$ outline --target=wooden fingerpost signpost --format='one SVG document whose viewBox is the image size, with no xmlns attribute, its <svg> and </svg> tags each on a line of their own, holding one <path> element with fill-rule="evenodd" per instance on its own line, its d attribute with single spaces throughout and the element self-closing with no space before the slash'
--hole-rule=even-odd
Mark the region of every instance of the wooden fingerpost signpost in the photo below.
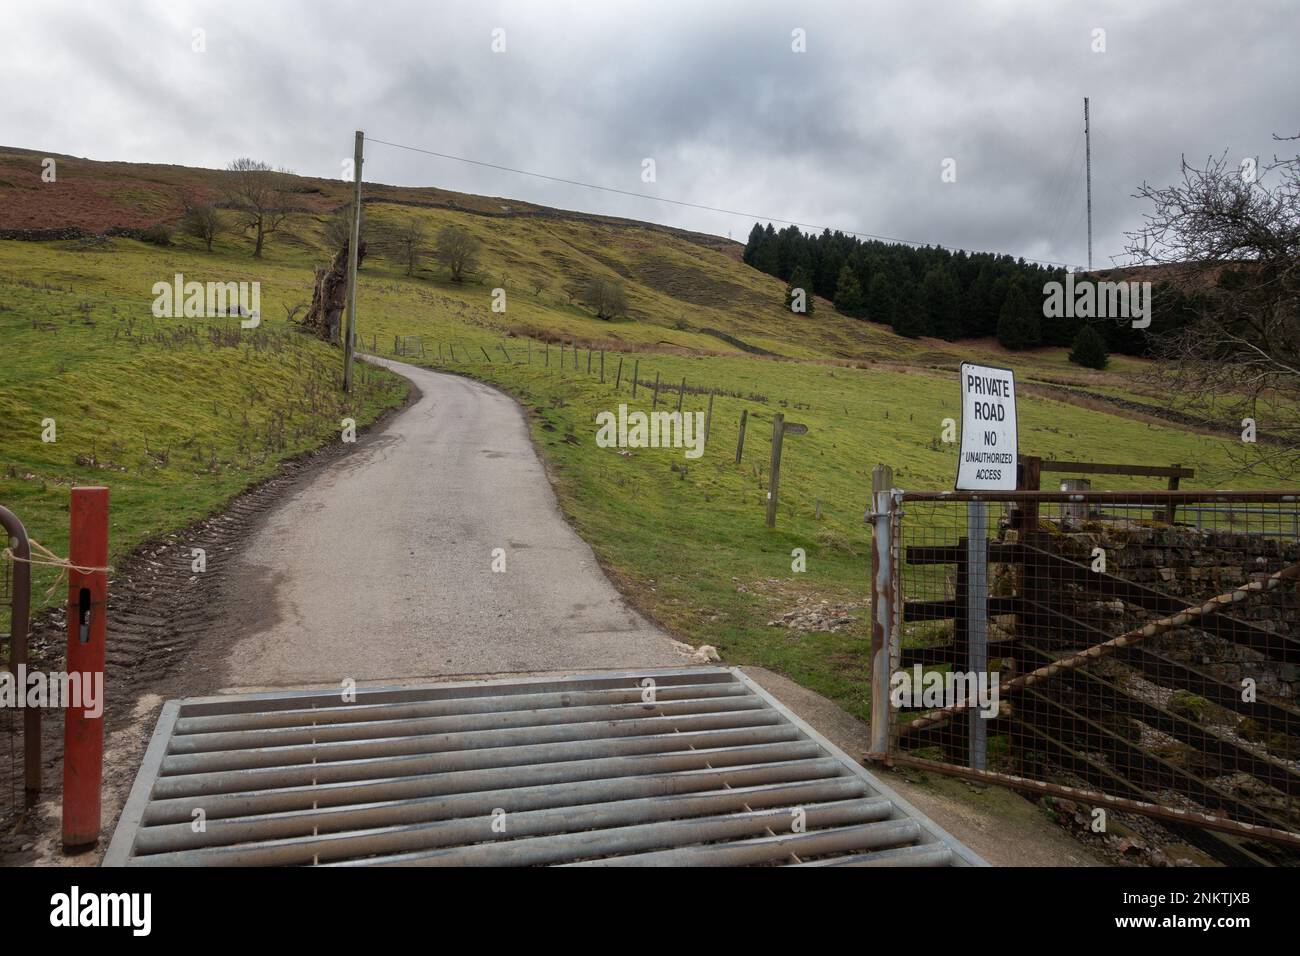
<svg viewBox="0 0 1300 956">
<path fill-rule="evenodd" d="M 961 367 L 962 423 L 956 490 L 980 492 L 1015 490 L 1017 482 L 1018 437 L 1014 373 L 1008 369 L 963 363 Z M 968 675 L 985 675 L 988 671 L 988 507 L 986 501 L 972 500 L 967 503 L 967 532 L 958 566 L 956 596 L 958 617 L 954 622 L 954 661 L 958 667 L 964 659 Z M 969 707 L 962 735 L 966 737 L 966 763 L 973 769 L 986 770 L 987 742 L 985 708 Z"/>
<path fill-rule="evenodd" d="M 766 518 L 766 525 L 770 528 L 775 527 L 779 493 L 780 468 L 784 434 L 801 435 L 808 433 L 808 426 L 801 423 L 785 422 L 783 413 L 777 412 L 774 417 L 772 448 Z"/>
</svg>

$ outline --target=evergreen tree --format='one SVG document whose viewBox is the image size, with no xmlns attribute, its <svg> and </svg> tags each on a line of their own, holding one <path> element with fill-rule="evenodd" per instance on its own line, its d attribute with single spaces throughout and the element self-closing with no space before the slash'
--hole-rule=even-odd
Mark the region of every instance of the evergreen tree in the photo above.
<svg viewBox="0 0 1300 956">
<path fill-rule="evenodd" d="M 1042 339 L 1041 344 L 1049 346 L 1066 347 L 1070 346 L 1079 332 L 1087 323 L 1086 319 L 1073 316 L 1062 315 L 1054 317 L 1043 316 L 1041 322 Z M 1049 295 L 1045 284 L 1051 282 L 1065 283 L 1065 272 L 1046 272 L 1042 277 L 1044 281 L 1043 301 L 1045 305 Z"/>
<path fill-rule="evenodd" d="M 1071 352 L 1068 357 L 1070 362 L 1081 366 L 1100 370 L 1105 369 L 1108 363 L 1108 356 L 1104 338 L 1093 325 L 1085 325 L 1079 331 L 1074 339 Z"/>
<path fill-rule="evenodd" d="M 836 310 L 844 314 L 854 316 L 859 315 L 863 307 L 863 299 L 861 287 L 852 268 L 847 264 L 842 268 L 838 278 L 834 299 Z"/>
<path fill-rule="evenodd" d="M 993 278 L 987 265 L 982 265 L 973 283 L 969 286 L 965 299 L 965 306 L 969 316 L 966 333 L 981 337 L 995 334 L 998 314 L 998 309 L 993 302 Z"/>
<path fill-rule="evenodd" d="M 958 310 L 958 295 L 955 281 L 947 269 L 937 265 L 926 273 L 921 286 L 922 303 L 928 325 L 932 333 L 950 341 L 961 337 L 961 331 Z"/>
<path fill-rule="evenodd" d="M 893 327 L 895 321 L 895 315 L 897 306 L 895 294 L 888 278 L 883 272 L 877 271 L 873 276 L 870 283 L 866 300 L 866 312 L 869 320 Z"/>
<path fill-rule="evenodd" d="M 808 271 L 801 266 L 796 268 L 786 291 L 786 308 L 796 314 L 812 315 L 814 309 L 814 293 Z M 796 300 L 796 290 L 803 290 L 801 310 Z"/>
<path fill-rule="evenodd" d="M 840 273 L 844 266 L 844 257 L 829 242 L 826 251 L 821 260 L 815 279 L 817 293 L 825 298 L 834 300 L 836 287 Z"/>
<path fill-rule="evenodd" d="M 762 240 L 756 249 L 754 267 L 770 275 L 776 275 L 779 263 L 779 242 L 774 226 L 770 222 L 764 229 Z"/>
<path fill-rule="evenodd" d="M 800 263 L 801 258 L 808 258 L 803 251 L 804 243 L 806 238 L 798 227 L 791 225 L 781 230 L 777 235 L 777 262 L 776 277 L 783 279 L 791 279 L 796 266 Z"/>
<path fill-rule="evenodd" d="M 1000 312 L 997 330 L 998 341 L 1005 347 L 1012 350 L 1019 350 L 1032 347 L 1038 344 L 1040 336 L 1040 329 L 1037 315 L 1030 305 L 1024 293 L 1021 282 L 1017 280 L 1011 284 Z"/>
<path fill-rule="evenodd" d="M 1024 347 L 1043 345 L 1068 347 L 1086 321 L 1073 318 L 1044 319 L 1039 291 L 1046 282 L 1063 280 L 1062 271 L 1003 254 L 954 252 L 936 247 L 917 248 L 879 240 L 866 240 L 829 229 L 813 236 L 792 225 L 778 231 L 772 224 L 756 224 L 752 227 L 743 251 L 744 263 L 781 280 L 788 290 L 800 286 L 812 294 L 833 301 L 839 312 L 899 326 L 910 336 L 939 335 L 949 340 L 997 335 Z M 1103 337 L 1107 353 L 1145 355 L 1151 347 L 1150 331 L 1132 328 L 1126 323 L 1098 323 L 1095 330 Z M 1180 328 L 1196 318 L 1197 302 L 1167 290 L 1156 289 L 1154 306 L 1155 324 L 1163 331 Z M 1012 283 L 1019 284 L 1018 301 L 1006 306 Z M 795 274 L 801 270 L 801 285 L 795 284 Z"/>
<path fill-rule="evenodd" d="M 748 265 L 755 266 L 757 253 L 763 242 L 764 236 L 764 232 L 762 226 L 756 222 L 749 235 L 743 255 L 743 262 Z"/>
<path fill-rule="evenodd" d="M 897 298 L 896 303 L 894 327 L 895 332 L 902 336 L 915 339 L 931 333 L 922 304 L 918 286 L 914 284 L 907 284 Z"/>
</svg>

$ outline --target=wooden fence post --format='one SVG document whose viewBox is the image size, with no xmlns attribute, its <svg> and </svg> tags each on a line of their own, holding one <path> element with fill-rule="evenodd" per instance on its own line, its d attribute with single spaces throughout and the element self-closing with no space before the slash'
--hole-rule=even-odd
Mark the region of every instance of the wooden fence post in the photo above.
<svg viewBox="0 0 1300 956">
<path fill-rule="evenodd" d="M 599 361 L 600 369 L 600 383 L 604 385 L 605 379 L 605 352 L 602 348 L 600 352 L 600 363 Z"/>
<path fill-rule="evenodd" d="M 778 412 L 774 414 L 769 484 L 766 517 L 766 525 L 770 528 L 775 528 L 778 501 L 780 465 L 783 434 L 784 417 L 782 413 Z"/>
<path fill-rule="evenodd" d="M 615 390 L 617 391 L 621 384 L 621 375 L 623 364 L 623 358 L 620 354 L 616 378 Z"/>
<path fill-rule="evenodd" d="M 632 380 L 632 388 L 631 393 L 633 400 L 636 397 L 639 374 L 639 358 L 634 363 L 634 372 Z"/>
<path fill-rule="evenodd" d="M 686 385 L 686 379 L 684 376 L 679 392 L 679 397 L 676 410 L 678 414 L 681 414 Z"/>
<path fill-rule="evenodd" d="M 1177 505 L 1172 501 L 1168 504 L 1166 518 L 1168 524 L 1172 525 L 1175 521 Z M 1176 475 L 1171 475 L 1168 480 L 1168 490 L 1176 492 L 1179 488 L 1180 478 Z M 1181 463 L 1175 463 L 1170 467 L 1177 468 L 1181 468 Z"/>
<path fill-rule="evenodd" d="M 660 373 L 656 371 L 656 376 L 653 395 L 652 407 L 652 411 L 656 409 L 659 395 L 660 385 Z"/>
<path fill-rule="evenodd" d="M 747 409 L 743 409 L 740 419 L 739 428 L 739 434 L 735 460 L 736 464 L 741 464 L 743 451 L 748 412 Z"/>
<path fill-rule="evenodd" d="M 703 445 L 707 447 L 708 436 L 710 431 L 714 397 L 714 392 L 710 390 L 705 420 L 704 424 L 703 441 Z"/>
</svg>

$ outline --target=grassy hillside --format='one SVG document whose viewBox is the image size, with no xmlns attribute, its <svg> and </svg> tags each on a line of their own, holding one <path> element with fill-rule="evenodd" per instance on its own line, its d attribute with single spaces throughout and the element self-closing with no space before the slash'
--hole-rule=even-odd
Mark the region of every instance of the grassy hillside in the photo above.
<svg viewBox="0 0 1300 956">
<path fill-rule="evenodd" d="M 404 359 L 490 381 L 517 396 L 530 411 L 534 437 L 552 472 L 563 508 L 621 585 L 650 613 L 694 643 L 714 643 L 731 663 L 757 662 L 782 671 L 864 716 L 868 533 L 862 519 L 874 463 L 887 462 L 906 488 L 951 488 L 956 449 L 940 440 L 943 418 L 959 417 L 955 366 L 969 357 L 1014 366 L 1024 381 L 1062 382 L 1134 397 L 1138 360 L 1120 360 L 1105 374 L 1080 371 L 1057 349 L 1008 356 L 995 344 L 905 340 L 872 323 L 843 318 L 820 300 L 812 317 L 795 318 L 783 309 L 781 283 L 741 264 L 738 243 L 650 226 L 458 194 L 366 186 L 372 247 L 359 281 L 359 334 L 365 347 L 392 356 L 395 336 L 419 336 L 424 350 Z M 102 480 L 114 489 L 115 550 L 203 513 L 265 474 L 285 455 L 336 438 L 345 413 L 364 421 L 401 397 L 392 377 L 368 372 L 355 405 L 341 406 L 334 384 L 339 352 L 290 331 L 284 311 L 310 300 L 314 267 L 324 263 L 323 221 L 346 197 L 346 184 L 302 179 L 304 204 L 256 261 L 245 238 L 225 235 L 210 254 L 188 237 L 163 248 L 120 237 L 92 246 L 76 239 L 40 242 L 0 241 L 0 353 L 7 357 L 0 392 L 0 499 L 23 515 L 36 538 L 61 550 L 68 484 Z M 1258 486 L 1237 478 L 1224 440 L 1025 394 L 1021 400 L 1021 451 L 1045 456 L 1191 465 L 1198 475 L 1184 487 Z M 78 190 L 43 227 L 104 228 L 107 216 L 131 216 L 130 226 L 176 214 L 182 190 L 217 190 L 220 173 L 67 160 L 59 175 Z M 595 445 L 595 415 L 623 404 L 649 410 L 656 375 L 663 388 L 660 407 L 674 408 L 685 377 L 684 410 L 703 411 L 714 392 L 708 451 L 694 462 L 675 449 L 604 450 Z M 224 321 L 152 319 L 150 287 L 178 272 L 192 280 L 261 281 L 264 328 L 238 336 Z M 446 223 L 461 225 L 483 240 L 481 267 L 466 283 L 454 283 L 431 260 L 413 276 L 380 254 L 376 235 L 413 217 L 433 236 Z M 0 149 L 0 229 L 32 228 L 33 155 Z M 786 442 L 778 529 L 762 524 L 772 417 L 778 410 L 810 431 Z M 571 298 L 583 278 L 617 275 L 627 286 L 630 315 L 602 322 Z M 846 622 L 805 632 L 768 625 L 783 614 L 824 602 Z M 744 459 L 733 461 L 741 410 L 750 416 Z M 41 443 L 41 420 L 57 419 L 59 443 Z M 806 549 L 807 572 L 791 572 L 793 548 Z M 492 311 L 492 289 L 506 289 L 506 311 Z M 1142 481 L 1114 479 L 1104 487 L 1142 487 Z M 634 400 L 629 382 L 638 363 L 640 387 Z"/>
<path fill-rule="evenodd" d="M 346 400 L 336 385 L 341 368 L 337 351 L 289 329 L 283 319 L 242 331 L 237 320 L 155 319 L 140 292 L 171 271 L 199 272 L 203 265 L 192 255 L 117 238 L 102 251 L 72 252 L 54 245 L 0 241 L 0 352 L 4 357 L 4 377 L 0 387 L 0 501 L 20 516 L 32 537 L 58 553 L 66 553 L 68 490 L 72 485 L 105 484 L 112 490 L 112 554 L 121 556 L 152 535 L 180 527 L 215 510 L 240 491 L 271 474 L 281 460 L 340 438 L 340 420 L 350 416 L 361 426 L 403 398 L 408 387 L 400 377 L 369 369 Z M 280 309 L 271 268 L 263 272 L 263 309 Z M 34 589 L 39 599 L 54 576 L 48 569 L 37 569 Z M 52 418 L 55 441 L 43 441 Z"/>
</svg>

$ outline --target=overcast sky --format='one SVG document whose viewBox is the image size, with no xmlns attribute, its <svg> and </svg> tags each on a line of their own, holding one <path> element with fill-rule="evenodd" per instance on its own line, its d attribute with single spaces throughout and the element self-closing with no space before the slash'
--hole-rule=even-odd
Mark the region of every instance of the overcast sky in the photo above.
<svg viewBox="0 0 1300 956">
<path fill-rule="evenodd" d="M 1273 156 L 1272 133 L 1300 133 L 1300 4 L 1293 2 L 985 2 L 928 0 L 764 3 L 751 0 L 516 2 L 222 0 L 210 3 L 41 0 L 7 5 L 0 44 L 0 144 L 94 158 L 216 167 L 247 154 L 306 175 L 338 176 L 359 127 L 367 136 L 571 179 L 770 217 L 913 240 L 1075 263 L 1085 261 L 1082 97 L 1091 96 L 1095 263 L 1121 255 L 1124 231 L 1138 224 L 1141 208 L 1130 196 L 1137 183 L 1172 181 L 1181 155 Z M 403 185 L 429 185 L 653 221 L 745 239 L 752 219 L 594 191 L 370 144 L 364 179 Z M 956 182 L 942 182 L 943 162 L 955 159 Z M 641 181 L 645 158 L 655 160 L 655 182 Z M 804 31 L 807 52 L 793 51 L 795 29 Z M 1094 52 L 1096 30 L 1104 30 L 1105 52 Z M 504 52 L 492 50 L 497 29 L 504 31 Z M 193 51 L 200 29 L 206 52 Z"/>
</svg>

